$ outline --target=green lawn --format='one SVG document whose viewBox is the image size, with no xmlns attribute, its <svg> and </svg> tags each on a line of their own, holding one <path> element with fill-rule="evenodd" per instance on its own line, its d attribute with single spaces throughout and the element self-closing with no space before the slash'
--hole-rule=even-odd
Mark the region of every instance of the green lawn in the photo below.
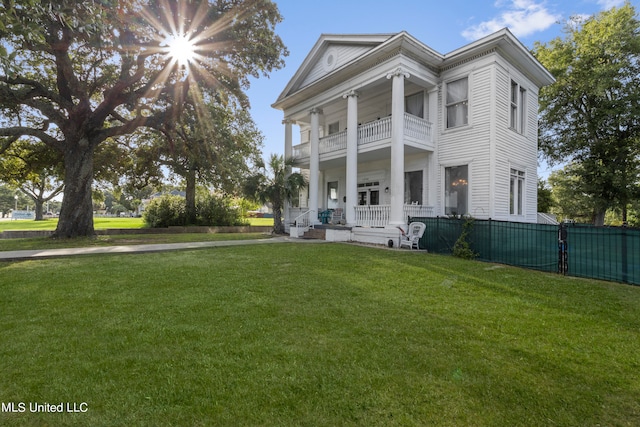
<svg viewBox="0 0 640 427">
<path fill-rule="evenodd" d="M 77 258 L 0 263 L 0 402 L 26 402 L 26 413 L 0 413 L 0 425 L 111 426 L 207 425 L 234 426 L 392 426 L 396 425 L 481 426 L 640 426 L 640 287 L 571 278 L 430 254 L 341 244 L 280 244 L 134 255 L 86 256 Z M 29 402 L 86 404 L 87 413 L 29 413 Z"/>
<path fill-rule="evenodd" d="M 27 220 L 18 220 L 14 221 L 8 220 L 4 220 L 0 221 L 0 232 L 7 230 L 55 230 L 58 221 L 57 217 L 41 221 Z M 143 218 L 94 217 L 94 227 L 97 231 L 111 228 L 116 229 L 120 228 L 122 229 L 145 228 Z M 273 226 L 273 218 L 248 218 L 250 225 L 257 226 Z"/>
<path fill-rule="evenodd" d="M 18 220 L 14 221 L 6 220 L 0 221 L 0 231 L 9 230 L 55 230 L 58 221 L 57 217 L 40 221 L 28 220 Z M 126 229 L 143 228 L 145 225 L 142 218 L 138 218 L 98 217 L 94 217 L 94 228 L 97 230 L 102 230 L 110 228 L 119 228 Z"/>
</svg>

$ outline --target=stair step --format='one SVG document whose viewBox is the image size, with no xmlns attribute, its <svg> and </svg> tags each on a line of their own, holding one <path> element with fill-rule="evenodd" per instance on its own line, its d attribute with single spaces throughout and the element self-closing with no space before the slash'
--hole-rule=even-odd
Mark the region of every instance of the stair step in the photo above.
<svg viewBox="0 0 640 427">
<path fill-rule="evenodd" d="M 303 238 L 308 239 L 312 239 L 325 240 L 326 236 L 326 230 L 320 229 L 310 229 L 304 233 Z"/>
</svg>

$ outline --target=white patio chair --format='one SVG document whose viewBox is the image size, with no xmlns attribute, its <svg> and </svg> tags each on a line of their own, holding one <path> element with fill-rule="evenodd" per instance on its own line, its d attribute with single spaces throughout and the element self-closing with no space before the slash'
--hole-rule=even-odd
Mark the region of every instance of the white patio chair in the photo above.
<svg viewBox="0 0 640 427">
<path fill-rule="evenodd" d="M 409 224 L 407 232 L 401 229 L 400 244 L 400 249 L 404 246 L 409 246 L 410 250 L 414 248 L 419 249 L 419 240 L 423 235 L 426 228 L 426 224 L 419 222 L 413 222 Z"/>
</svg>

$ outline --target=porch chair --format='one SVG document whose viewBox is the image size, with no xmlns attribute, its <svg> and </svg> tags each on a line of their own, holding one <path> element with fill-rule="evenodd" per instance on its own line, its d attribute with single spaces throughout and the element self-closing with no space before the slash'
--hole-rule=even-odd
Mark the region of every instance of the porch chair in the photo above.
<svg viewBox="0 0 640 427">
<path fill-rule="evenodd" d="M 423 235 L 426 228 L 426 224 L 419 222 L 411 222 L 408 227 L 408 231 L 406 232 L 400 228 L 401 233 L 400 242 L 400 249 L 404 246 L 409 246 L 412 250 L 414 247 L 419 250 L 419 240 Z"/>
<path fill-rule="evenodd" d="M 321 224 L 328 224 L 331 218 L 332 214 L 331 210 L 327 210 L 323 211 L 318 214 L 318 219 L 320 220 Z"/>
<path fill-rule="evenodd" d="M 331 222 L 333 224 L 341 224 L 341 222 L 344 218 L 344 213 L 343 208 L 337 208 L 333 210 Z"/>
</svg>

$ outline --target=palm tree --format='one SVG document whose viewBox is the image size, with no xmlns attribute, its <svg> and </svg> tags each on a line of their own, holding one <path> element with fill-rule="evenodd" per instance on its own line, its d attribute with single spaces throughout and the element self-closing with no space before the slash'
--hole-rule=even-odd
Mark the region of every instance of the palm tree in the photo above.
<svg viewBox="0 0 640 427">
<path fill-rule="evenodd" d="M 267 167 L 263 164 L 258 165 L 260 171 L 246 180 L 244 187 L 245 194 L 250 198 L 260 203 L 271 203 L 273 209 L 274 219 L 274 233 L 279 234 L 284 234 L 284 225 L 282 221 L 282 212 L 286 201 L 290 201 L 294 195 L 298 193 L 300 189 L 305 188 L 307 184 L 305 177 L 299 173 L 288 173 L 295 162 L 293 158 L 284 159 L 284 156 L 273 154 L 270 157 Z"/>
</svg>

